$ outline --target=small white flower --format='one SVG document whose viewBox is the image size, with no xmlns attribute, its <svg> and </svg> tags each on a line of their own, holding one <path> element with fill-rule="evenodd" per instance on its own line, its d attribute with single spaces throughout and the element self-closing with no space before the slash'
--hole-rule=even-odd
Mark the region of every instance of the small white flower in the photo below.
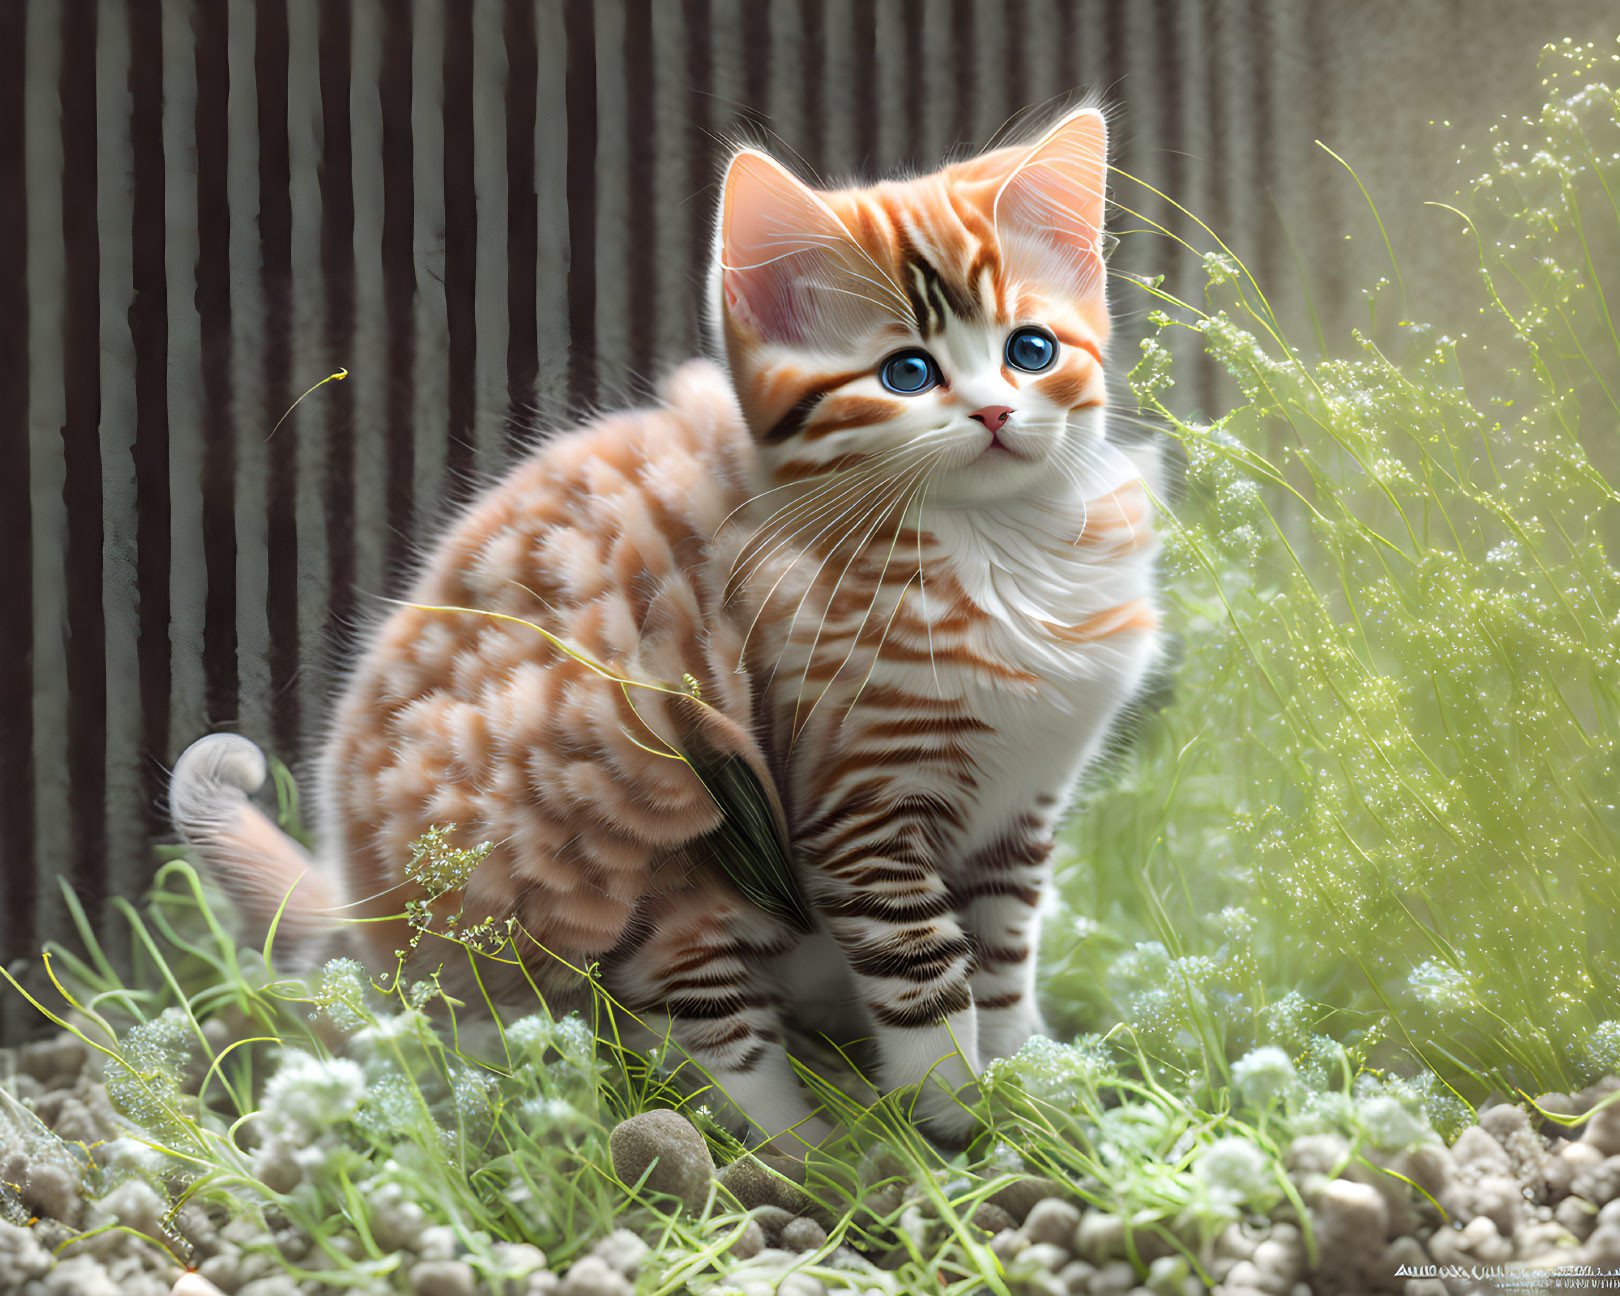
<svg viewBox="0 0 1620 1296">
<path fill-rule="evenodd" d="M 1252 1050 L 1233 1064 L 1233 1077 L 1239 1091 L 1246 1100 L 1258 1106 L 1264 1106 L 1291 1089 L 1297 1080 L 1295 1069 L 1286 1052 L 1279 1047 L 1267 1045 Z"/>
<path fill-rule="evenodd" d="M 262 1117 L 274 1132 L 310 1137 L 353 1116 L 366 1092 L 364 1073 L 358 1063 L 345 1059 L 321 1059 L 298 1050 L 289 1050 L 265 1088 Z"/>
</svg>

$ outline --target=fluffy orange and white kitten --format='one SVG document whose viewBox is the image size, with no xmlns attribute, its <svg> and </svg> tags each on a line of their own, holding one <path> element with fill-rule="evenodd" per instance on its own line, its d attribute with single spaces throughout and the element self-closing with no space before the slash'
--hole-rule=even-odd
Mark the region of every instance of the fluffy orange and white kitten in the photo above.
<svg viewBox="0 0 1620 1296">
<path fill-rule="evenodd" d="M 406 606 L 377 628 L 347 683 L 315 781 L 321 848 L 312 860 L 247 799 L 266 773 L 260 750 L 236 734 L 201 739 L 178 762 L 170 795 L 175 824 L 249 910 L 272 911 L 301 875 L 281 931 L 308 937 L 352 917 L 397 916 L 415 891 L 401 879 L 411 843 L 432 826 L 453 824 L 458 845 L 495 844 L 450 909 L 517 920 L 533 940 L 532 975 L 564 1006 L 580 984 L 562 965 L 598 962 L 608 991 L 637 1013 L 654 1015 L 764 1137 L 790 1129 L 811 1144 L 825 1134 L 784 1053 L 784 1023 L 836 1022 L 871 1033 L 886 1088 L 923 1083 L 917 1110 L 938 1135 L 960 1138 L 973 1120 L 954 1092 L 1039 1030 L 1033 959 L 1055 816 L 1155 657 L 1154 539 L 1144 465 L 1109 441 L 1105 427 L 1104 118 L 1084 108 L 1034 138 L 915 179 L 833 191 L 812 190 L 759 150 L 737 152 L 725 176 L 710 304 L 721 364 L 694 361 L 669 376 L 657 407 L 604 417 L 543 444 L 463 512 L 430 553 Z M 700 778 L 669 749 L 746 762 L 777 814 L 812 930 L 746 899 L 715 858 L 719 809 Z M 405 940 L 397 922 L 352 927 L 386 967 Z M 666 690 L 624 687 L 579 658 Z"/>
</svg>

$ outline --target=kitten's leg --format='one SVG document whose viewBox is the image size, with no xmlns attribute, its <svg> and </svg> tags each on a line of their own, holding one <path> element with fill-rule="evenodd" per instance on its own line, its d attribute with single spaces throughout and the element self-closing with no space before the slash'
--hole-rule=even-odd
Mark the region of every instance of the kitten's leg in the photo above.
<svg viewBox="0 0 1620 1296">
<path fill-rule="evenodd" d="M 873 842 L 871 854 L 857 846 L 812 872 L 813 901 L 849 964 L 857 996 L 871 1018 L 880 1061 L 879 1082 L 886 1091 L 921 1083 L 916 1112 L 933 1134 L 950 1141 L 963 1141 L 975 1126 L 975 1118 L 955 1094 L 975 1079 L 979 1056 L 978 1026 L 970 984 L 972 961 L 969 940 L 953 916 L 944 882 L 905 841 Z"/>
<path fill-rule="evenodd" d="M 799 1155 L 828 1136 L 831 1127 L 813 1112 L 809 1097 L 794 1073 L 784 1045 L 778 992 L 769 975 L 770 963 L 793 945 L 797 935 L 765 913 L 714 890 L 697 890 L 664 897 L 656 912 L 648 914 L 648 935 L 627 958 L 617 958 L 609 987 L 627 1003 L 647 1006 L 666 1021 L 671 1041 L 715 1089 L 701 1099 L 722 1123 L 772 1143 L 777 1150 Z"/>
<path fill-rule="evenodd" d="M 986 1061 L 1014 1054 L 1033 1035 L 1045 1032 L 1036 1000 L 1035 980 L 1040 930 L 1039 905 L 1050 878 L 1049 856 L 1052 848 L 1048 827 L 1031 819 L 1016 826 L 1011 833 L 965 860 L 953 891 L 953 900 L 973 943 L 976 966 L 972 978 L 973 997 L 979 1013 L 980 1054 Z"/>
</svg>

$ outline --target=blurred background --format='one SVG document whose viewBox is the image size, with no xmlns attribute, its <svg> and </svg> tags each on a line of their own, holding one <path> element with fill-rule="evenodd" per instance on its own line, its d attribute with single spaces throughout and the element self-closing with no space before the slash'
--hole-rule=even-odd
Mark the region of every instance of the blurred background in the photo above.
<svg viewBox="0 0 1620 1296">
<path fill-rule="evenodd" d="M 1458 272 L 1463 248 L 1423 203 L 1466 188 L 1494 122 L 1540 103 L 1539 48 L 1566 38 L 1612 41 L 1620 25 L 1609 0 L 1346 0 L 497 0 L 0 0 L 0 692 L 0 960 L 37 985 L 39 943 L 71 932 L 57 879 L 69 879 L 112 952 L 127 943 L 115 898 L 138 898 L 154 870 L 167 765 L 207 730 L 240 729 L 298 770 L 317 747 L 328 696 L 350 646 L 442 516 L 539 432 L 644 394 L 659 373 L 699 348 L 698 308 L 720 165 L 735 141 L 760 143 L 824 182 L 934 166 L 984 147 L 1019 118 L 1094 94 L 1111 106 L 1114 142 L 1116 366 L 1128 369 L 1153 299 L 1127 276 L 1163 276 L 1166 291 L 1196 302 L 1203 279 L 1196 255 L 1154 227 L 1211 246 L 1159 193 L 1194 212 L 1248 263 L 1293 336 L 1342 336 L 1368 313 L 1362 289 L 1389 272 L 1389 253 L 1358 182 L 1376 202 L 1417 319 Z M 1207 366 L 1174 398 L 1185 409 L 1218 410 L 1222 378 Z M 31 1030 L 35 1014 L 14 995 L 0 995 L 0 1038 Z M 342 368 L 349 373 L 286 411 L 310 385 Z"/>
</svg>

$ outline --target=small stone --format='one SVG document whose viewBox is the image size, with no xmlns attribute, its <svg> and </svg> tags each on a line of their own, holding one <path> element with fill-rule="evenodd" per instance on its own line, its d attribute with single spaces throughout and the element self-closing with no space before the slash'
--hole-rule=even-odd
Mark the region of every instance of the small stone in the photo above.
<svg viewBox="0 0 1620 1296">
<path fill-rule="evenodd" d="M 740 1260 L 750 1260 L 757 1256 L 766 1246 L 765 1233 L 756 1219 L 749 1219 L 729 1249 L 729 1254 Z"/>
<path fill-rule="evenodd" d="M 761 1206 L 774 1206 L 786 1211 L 792 1216 L 804 1215 L 814 1210 L 816 1203 L 802 1187 L 753 1156 L 744 1156 L 723 1168 L 718 1175 L 718 1180 L 746 1211 Z"/>
<path fill-rule="evenodd" d="M 1092 1281 L 1097 1271 L 1096 1267 L 1083 1260 L 1072 1260 L 1058 1271 L 1057 1277 L 1070 1296 L 1089 1296 Z"/>
<path fill-rule="evenodd" d="M 236 1296 L 302 1296 L 299 1286 L 295 1280 L 286 1274 L 274 1274 L 249 1282 L 237 1291 Z"/>
<path fill-rule="evenodd" d="M 504 1276 L 510 1279 L 522 1279 L 537 1271 L 545 1269 L 546 1257 L 541 1248 L 529 1243 L 496 1242 L 490 1249 Z"/>
<path fill-rule="evenodd" d="M 1006 1210 L 986 1200 L 977 1206 L 970 1217 L 970 1224 L 993 1235 L 1005 1230 L 1017 1228 L 1017 1222 Z"/>
<path fill-rule="evenodd" d="M 1559 1151 L 1558 1158 L 1568 1166 L 1571 1180 L 1590 1170 L 1595 1169 L 1605 1159 L 1596 1147 L 1583 1141 L 1565 1143 Z"/>
<path fill-rule="evenodd" d="M 811 1218 L 802 1216 L 792 1220 L 780 1230 L 780 1241 L 783 1248 L 796 1252 L 816 1251 L 826 1244 L 828 1237 L 827 1233 L 820 1223 Z"/>
<path fill-rule="evenodd" d="M 1193 1276 L 1185 1256 L 1179 1254 L 1157 1258 L 1150 1266 L 1147 1278 L 1143 1285 L 1156 1296 L 1183 1296 Z"/>
<path fill-rule="evenodd" d="M 1044 1200 L 1066 1196 L 1066 1191 L 1061 1184 L 1046 1178 L 1025 1176 L 1015 1180 L 990 1194 L 985 1200 L 1006 1211 L 1016 1221 L 1022 1224 L 1036 1204 Z"/>
<path fill-rule="evenodd" d="M 715 1166 L 706 1140 L 686 1118 L 670 1110 L 655 1110 L 633 1116 L 617 1125 L 610 1134 L 610 1152 L 615 1172 L 621 1183 L 632 1187 L 645 1176 L 644 1188 L 649 1191 L 675 1197 L 692 1213 L 701 1212 L 707 1202 Z"/>
<path fill-rule="evenodd" d="M 1099 1266 L 1106 1266 L 1108 1262 L 1123 1257 L 1126 1251 L 1124 1222 L 1119 1216 L 1099 1211 L 1090 1211 L 1083 1215 L 1075 1232 L 1072 1249 L 1079 1257 Z"/>
<path fill-rule="evenodd" d="M 529 1275 L 528 1284 L 523 1290 L 523 1296 L 556 1296 L 561 1284 L 560 1277 L 548 1269 Z"/>
<path fill-rule="evenodd" d="M 1577 1177 L 1571 1185 L 1571 1193 L 1601 1206 L 1620 1197 L 1620 1155 L 1608 1157 L 1596 1166 Z"/>
<path fill-rule="evenodd" d="M 35 1159 L 32 1163 L 21 1191 L 22 1200 L 35 1215 L 47 1217 L 71 1224 L 77 1215 L 79 1207 L 79 1180 L 77 1174 L 60 1163 Z"/>
<path fill-rule="evenodd" d="M 43 1287 L 48 1296 L 122 1296 L 121 1290 L 99 1262 L 87 1256 L 76 1256 L 60 1261 L 45 1278 Z"/>
<path fill-rule="evenodd" d="M 989 1240 L 988 1247 L 1004 1267 L 1010 1267 L 1017 1258 L 1029 1245 L 1028 1241 L 1019 1231 L 1012 1229 L 1007 1229 L 998 1233 Z"/>
<path fill-rule="evenodd" d="M 1605 1204 L 1597 1213 L 1597 1220 L 1600 1225 L 1620 1225 L 1620 1198 Z"/>
<path fill-rule="evenodd" d="M 781 1242 L 783 1230 L 795 1217 L 785 1210 L 779 1207 L 767 1205 L 753 1208 L 749 1213 L 754 1221 L 759 1225 L 766 1245 L 775 1247 Z"/>
<path fill-rule="evenodd" d="M 1489 1216 L 1481 1215 L 1468 1222 L 1461 1231 L 1460 1240 L 1462 1246 L 1470 1255 L 1487 1264 L 1496 1264 L 1507 1260 L 1512 1255 L 1512 1243 L 1500 1233 L 1495 1223 Z"/>
<path fill-rule="evenodd" d="M 599 1257 L 617 1272 L 629 1278 L 635 1278 L 650 1247 L 636 1234 L 626 1229 L 617 1229 L 607 1235 L 592 1247 L 590 1254 Z"/>
<path fill-rule="evenodd" d="M 470 1266 L 460 1261 L 438 1259 L 421 1261 L 410 1268 L 409 1277 L 416 1296 L 474 1296 L 474 1273 Z"/>
<path fill-rule="evenodd" d="M 1314 1202 L 1317 1227 L 1324 1239 L 1322 1244 L 1365 1253 L 1368 1243 L 1382 1243 L 1387 1232 L 1388 1214 L 1383 1197 L 1372 1186 L 1338 1178 L 1329 1183 Z"/>
<path fill-rule="evenodd" d="M 827 1289 L 819 1279 L 807 1274 L 794 1272 L 782 1276 L 775 1289 L 775 1296 L 826 1296 Z"/>
<path fill-rule="evenodd" d="M 413 1201 L 395 1201 L 380 1206 L 371 1216 L 370 1227 L 373 1238 L 383 1250 L 392 1252 L 412 1249 L 425 1226 L 425 1215 L 420 1205 Z"/>
<path fill-rule="evenodd" d="M 1588 1260 L 1592 1265 L 1608 1267 L 1620 1265 L 1620 1226 L 1602 1225 L 1595 1229 L 1585 1242 L 1585 1249 Z"/>
<path fill-rule="evenodd" d="M 1511 1163 L 1500 1143 L 1477 1124 L 1464 1130 L 1452 1148 L 1452 1154 L 1458 1165 L 1475 1167 L 1480 1173 L 1511 1175 Z"/>
<path fill-rule="evenodd" d="M 462 1248 L 453 1227 L 446 1225 L 434 1225 L 421 1230 L 414 1248 L 423 1259 L 453 1259 Z"/>
<path fill-rule="evenodd" d="M 1022 1267 L 1055 1273 L 1068 1263 L 1070 1256 L 1066 1248 L 1049 1243 L 1039 1242 L 1026 1247 L 1018 1256 L 1018 1263 Z"/>
<path fill-rule="evenodd" d="M 1583 1139 L 1606 1157 L 1620 1155 L 1620 1103 L 1611 1103 L 1588 1118 Z"/>
<path fill-rule="evenodd" d="M 1290 1142 L 1285 1164 L 1290 1172 L 1312 1173 L 1334 1177 L 1350 1159 L 1349 1143 L 1339 1135 L 1329 1133 L 1298 1136 Z"/>
<path fill-rule="evenodd" d="M 585 1256 L 575 1262 L 557 1288 L 557 1296 L 633 1296 L 633 1287 L 626 1278 L 608 1266 L 599 1256 Z"/>
<path fill-rule="evenodd" d="M 285 1194 L 293 1191 L 302 1182 L 303 1170 L 296 1157 L 296 1151 L 291 1145 L 280 1139 L 272 1139 L 256 1150 L 251 1163 L 254 1177 L 272 1192 Z"/>
<path fill-rule="evenodd" d="M 88 1045 L 71 1034 L 64 1032 L 50 1038 L 21 1045 L 14 1054 L 18 1070 L 45 1085 L 54 1088 L 70 1087 L 81 1071 L 89 1054 Z"/>
<path fill-rule="evenodd" d="M 177 1280 L 171 1290 L 170 1296 L 226 1296 L 222 1289 L 196 1272 L 184 1274 Z"/>
<path fill-rule="evenodd" d="M 1077 1231 L 1081 1222 L 1081 1211 L 1070 1202 L 1061 1198 L 1048 1198 L 1035 1204 L 1028 1213 L 1023 1223 L 1023 1232 L 1033 1244 L 1048 1244 L 1059 1247 L 1067 1254 L 1074 1250 Z"/>
<path fill-rule="evenodd" d="M 1598 1220 L 1591 1203 L 1579 1197 L 1571 1196 L 1561 1201 L 1555 1209 L 1555 1220 L 1578 1240 L 1584 1242 L 1596 1228 Z"/>
<path fill-rule="evenodd" d="M 1090 1288 L 1090 1296 L 1126 1296 L 1137 1284 L 1136 1273 L 1131 1264 L 1124 1260 L 1113 1260 L 1104 1265 L 1091 1279 Z"/>
</svg>

